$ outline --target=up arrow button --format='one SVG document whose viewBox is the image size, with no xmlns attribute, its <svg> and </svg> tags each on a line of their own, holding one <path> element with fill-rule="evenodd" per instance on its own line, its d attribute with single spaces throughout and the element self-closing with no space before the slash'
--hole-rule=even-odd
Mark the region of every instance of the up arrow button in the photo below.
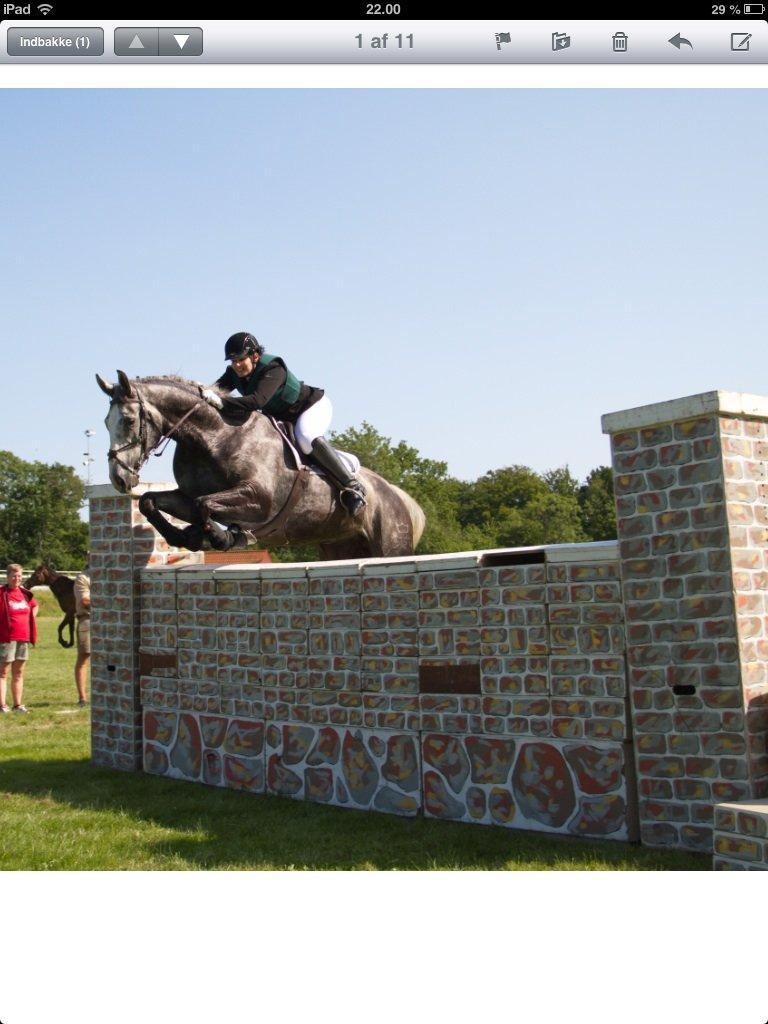
<svg viewBox="0 0 768 1024">
<path fill-rule="evenodd" d="M 116 56 L 140 57 L 157 56 L 158 52 L 158 28 L 116 28 L 114 35 L 114 51 Z"/>
<path fill-rule="evenodd" d="M 202 55 L 203 49 L 203 33 L 201 28 L 184 28 L 159 29 L 159 56 L 184 57 L 193 57 Z"/>
</svg>

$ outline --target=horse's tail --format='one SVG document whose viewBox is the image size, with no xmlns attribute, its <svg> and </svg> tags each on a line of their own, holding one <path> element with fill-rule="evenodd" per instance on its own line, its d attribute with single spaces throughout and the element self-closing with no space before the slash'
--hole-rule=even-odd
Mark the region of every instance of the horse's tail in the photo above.
<svg viewBox="0 0 768 1024">
<path fill-rule="evenodd" d="M 426 516 L 419 504 L 406 492 L 394 485 L 391 485 L 394 491 L 398 494 L 405 505 L 411 519 L 413 535 L 413 548 L 415 549 L 423 533 L 426 523 Z"/>
</svg>

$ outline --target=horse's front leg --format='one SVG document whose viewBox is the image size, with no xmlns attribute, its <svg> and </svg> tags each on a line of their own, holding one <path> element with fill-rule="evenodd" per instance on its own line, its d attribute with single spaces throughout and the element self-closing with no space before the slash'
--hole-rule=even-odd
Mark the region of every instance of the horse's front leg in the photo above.
<svg viewBox="0 0 768 1024">
<path fill-rule="evenodd" d="M 206 537 L 201 518 L 196 506 L 196 502 L 178 490 L 173 491 L 145 492 L 139 499 L 139 509 L 150 523 L 170 545 L 198 552 L 203 548 Z M 182 529 L 174 525 L 167 519 L 166 514 L 192 525 Z"/>
<path fill-rule="evenodd" d="M 258 492 L 250 482 L 228 490 L 202 496 L 196 500 L 195 506 L 211 544 L 216 550 L 228 550 L 233 547 L 245 548 L 251 538 L 238 524 L 244 521 L 252 521 L 261 509 Z M 222 529 L 213 520 L 230 525 L 227 529 Z"/>
</svg>

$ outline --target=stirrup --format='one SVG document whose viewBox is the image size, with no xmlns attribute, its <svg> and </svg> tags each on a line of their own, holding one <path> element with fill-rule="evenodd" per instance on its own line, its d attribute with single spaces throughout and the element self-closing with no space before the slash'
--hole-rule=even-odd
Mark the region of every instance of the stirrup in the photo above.
<svg viewBox="0 0 768 1024">
<path fill-rule="evenodd" d="M 341 488 L 340 493 L 340 500 L 347 513 L 354 517 L 360 514 L 367 504 L 364 488 L 355 480 L 353 484 Z"/>
</svg>

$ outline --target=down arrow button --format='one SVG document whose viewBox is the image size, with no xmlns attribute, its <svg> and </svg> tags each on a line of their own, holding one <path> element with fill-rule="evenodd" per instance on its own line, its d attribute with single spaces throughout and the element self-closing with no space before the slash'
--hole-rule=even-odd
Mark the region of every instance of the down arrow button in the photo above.
<svg viewBox="0 0 768 1024">
<path fill-rule="evenodd" d="M 203 33 L 201 28 L 184 28 L 159 29 L 159 56 L 184 57 L 193 57 L 202 55 L 203 49 Z"/>
</svg>

